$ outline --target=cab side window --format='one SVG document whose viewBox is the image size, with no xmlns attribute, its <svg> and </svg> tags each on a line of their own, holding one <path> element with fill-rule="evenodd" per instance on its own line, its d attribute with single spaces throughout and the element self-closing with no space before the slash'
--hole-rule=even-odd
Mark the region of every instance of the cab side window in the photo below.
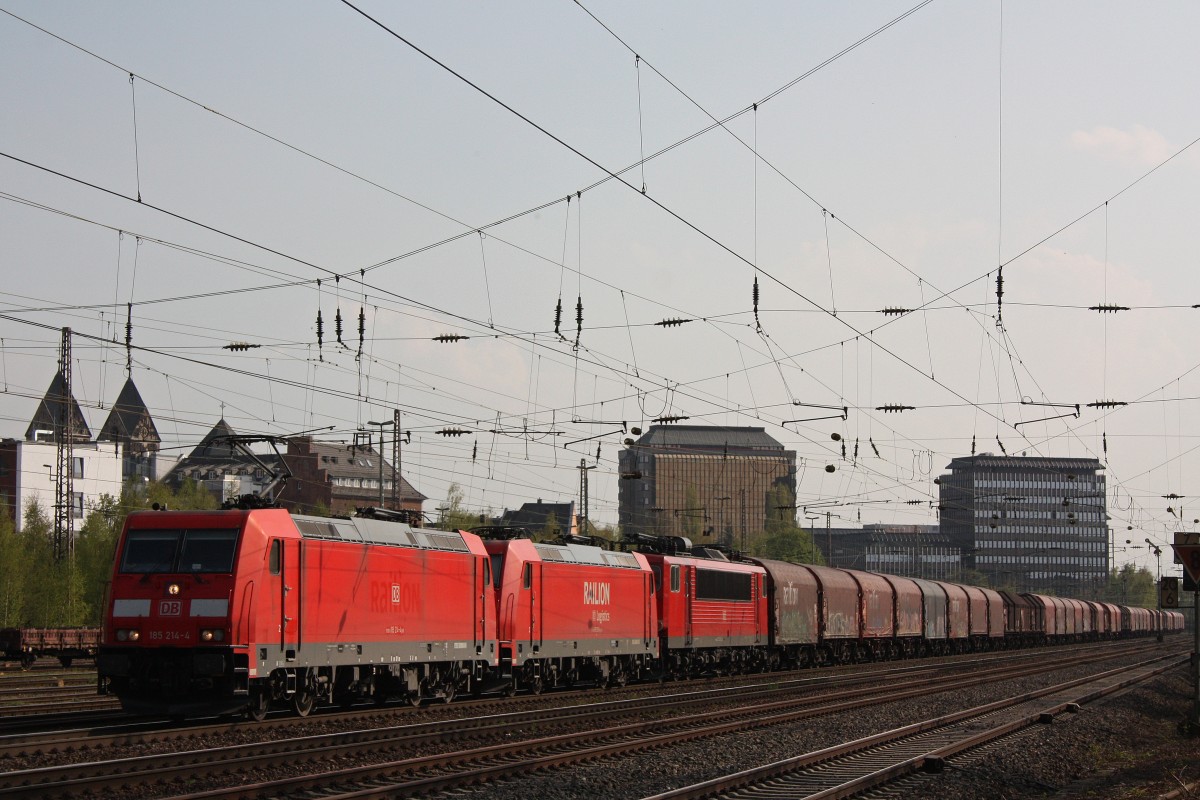
<svg viewBox="0 0 1200 800">
<path fill-rule="evenodd" d="M 282 544 L 280 539 L 274 539 L 271 543 L 269 555 L 269 570 L 271 575 L 277 575 L 281 574 L 281 567 L 282 563 L 281 554 Z"/>
<path fill-rule="evenodd" d="M 676 565 L 672 565 L 670 574 L 671 578 L 671 592 L 680 592 L 680 566 Z"/>
<path fill-rule="evenodd" d="M 532 587 L 532 573 L 533 571 L 531 562 L 527 562 L 524 566 L 523 573 L 522 588 L 529 589 Z"/>
</svg>

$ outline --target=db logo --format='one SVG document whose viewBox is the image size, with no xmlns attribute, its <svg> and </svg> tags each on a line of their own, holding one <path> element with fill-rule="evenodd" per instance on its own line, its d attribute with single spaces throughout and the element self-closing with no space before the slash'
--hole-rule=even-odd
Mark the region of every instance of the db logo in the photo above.
<svg viewBox="0 0 1200 800">
<path fill-rule="evenodd" d="M 180 616 L 182 612 L 182 602 L 177 600 L 162 600 L 159 605 L 159 616 Z"/>
<path fill-rule="evenodd" d="M 401 586 L 398 584 L 392 584 L 391 589 L 391 602 L 394 604 L 400 604 L 401 600 Z"/>
</svg>

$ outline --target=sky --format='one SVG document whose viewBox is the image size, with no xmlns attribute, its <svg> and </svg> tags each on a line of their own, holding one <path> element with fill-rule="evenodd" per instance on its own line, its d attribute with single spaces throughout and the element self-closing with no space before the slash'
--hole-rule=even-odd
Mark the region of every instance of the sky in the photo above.
<svg viewBox="0 0 1200 800">
<path fill-rule="evenodd" d="M 835 525 L 936 523 L 937 478 L 952 458 L 982 452 L 1102 459 L 1117 562 L 1156 568 L 1144 538 L 1163 545 L 1200 515 L 1200 431 L 1192 427 L 1200 392 L 1200 352 L 1191 333 L 1200 302 L 1200 112 L 1194 40 L 1200 6 L 1186 2 L 764 2 L 262 3 L 0 2 L 0 436 L 20 438 L 56 370 L 61 327 L 73 328 L 74 392 L 95 432 L 126 379 L 126 304 L 132 304 L 132 376 L 155 417 L 166 454 L 185 455 L 222 415 L 240 433 L 351 440 L 356 429 L 402 412 L 404 474 L 438 509 L 456 483 L 474 512 L 578 498 L 580 461 L 587 461 L 591 519 L 615 524 L 620 442 L 664 416 L 696 424 L 761 427 L 798 455 L 798 506 L 834 502 Z"/>
</svg>

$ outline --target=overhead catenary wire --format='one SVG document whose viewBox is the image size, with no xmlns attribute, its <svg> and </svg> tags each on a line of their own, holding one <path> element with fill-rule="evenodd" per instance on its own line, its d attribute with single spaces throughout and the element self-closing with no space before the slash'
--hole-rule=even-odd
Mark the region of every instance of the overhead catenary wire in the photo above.
<svg viewBox="0 0 1200 800">
<path fill-rule="evenodd" d="M 779 369 L 778 361 L 774 360 L 773 359 L 773 363 L 775 363 L 777 369 L 778 367 Z M 626 320 L 626 330 L 629 330 L 628 320 Z"/>
</svg>

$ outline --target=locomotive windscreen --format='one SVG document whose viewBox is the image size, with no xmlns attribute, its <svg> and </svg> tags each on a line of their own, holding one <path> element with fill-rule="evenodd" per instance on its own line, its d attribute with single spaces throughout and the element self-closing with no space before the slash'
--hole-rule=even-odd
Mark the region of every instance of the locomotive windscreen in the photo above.
<svg viewBox="0 0 1200 800">
<path fill-rule="evenodd" d="M 707 600 L 752 601 L 752 578 L 750 573 L 728 572 L 698 568 L 696 572 L 696 599 Z"/>
<path fill-rule="evenodd" d="M 124 573 L 228 573 L 232 571 L 238 533 L 238 529 L 136 529 L 128 532 L 119 570 Z"/>
</svg>

